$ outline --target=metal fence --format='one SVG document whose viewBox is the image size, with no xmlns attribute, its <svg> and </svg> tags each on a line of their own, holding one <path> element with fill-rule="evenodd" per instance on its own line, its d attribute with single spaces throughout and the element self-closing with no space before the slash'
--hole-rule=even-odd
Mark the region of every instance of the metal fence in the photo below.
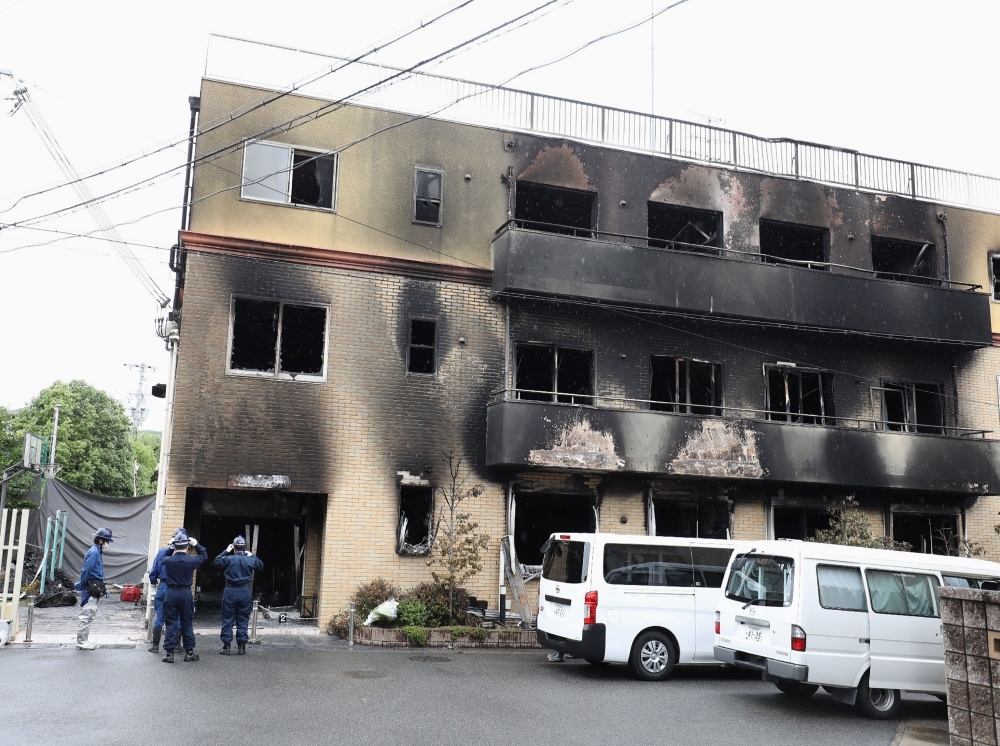
<svg viewBox="0 0 1000 746">
<path fill-rule="evenodd" d="M 364 62 L 347 64 L 343 58 L 214 34 L 209 40 L 205 74 L 208 78 L 260 87 L 272 91 L 294 90 L 303 95 L 476 125 L 560 137 L 621 149 L 777 176 L 800 179 L 986 211 L 1000 213 L 1000 179 L 863 154 L 856 151 L 782 138 L 770 139 L 716 127 L 420 72 L 401 74 L 398 68 Z"/>
</svg>

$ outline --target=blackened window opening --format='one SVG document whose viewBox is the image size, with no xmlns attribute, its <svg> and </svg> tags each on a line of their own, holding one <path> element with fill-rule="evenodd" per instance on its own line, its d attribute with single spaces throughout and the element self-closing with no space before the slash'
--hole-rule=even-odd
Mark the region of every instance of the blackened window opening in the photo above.
<svg viewBox="0 0 1000 746">
<path fill-rule="evenodd" d="M 557 348 L 556 390 L 558 394 L 556 399 L 560 402 L 587 405 L 592 404 L 594 391 L 593 376 L 593 366 L 594 352 L 589 350 Z"/>
<path fill-rule="evenodd" d="M 766 366 L 765 370 L 767 385 L 766 400 L 767 419 L 786 422 L 827 425 L 836 424 L 833 389 L 833 375 L 825 371 L 800 369 L 783 366 Z"/>
<path fill-rule="evenodd" d="M 723 405 L 723 380 L 721 364 L 666 356 L 650 356 L 651 380 L 649 409 L 656 411 L 666 411 L 708 415 L 721 415 Z"/>
<path fill-rule="evenodd" d="M 323 375 L 324 357 L 326 345 L 326 312 L 324 308 L 286 304 L 282 307 L 281 320 L 280 371 L 292 375 Z"/>
<path fill-rule="evenodd" d="M 990 255 L 990 271 L 992 290 L 992 299 L 995 301 L 1000 301 L 1000 255 Z"/>
<path fill-rule="evenodd" d="M 230 361 L 230 369 L 263 372 L 274 372 L 276 364 L 276 353 L 280 304 L 276 302 L 244 299 L 237 298 L 234 302 L 232 339 Z"/>
<path fill-rule="evenodd" d="M 872 235 L 871 241 L 872 263 L 877 277 L 887 279 L 923 284 L 933 284 L 935 245 L 928 242 L 917 242 Z"/>
<path fill-rule="evenodd" d="M 523 181 L 518 181 L 516 185 L 515 206 L 515 219 L 517 227 L 562 234 L 590 237 L 594 228 L 595 193 Z"/>
<path fill-rule="evenodd" d="M 515 351 L 515 386 L 518 398 L 525 400 L 542 401 L 555 401 L 574 404 L 592 404 L 594 393 L 594 352 L 590 350 L 563 348 L 552 345 L 518 344 Z"/>
<path fill-rule="evenodd" d="M 414 222 L 439 225 L 441 221 L 442 173 L 418 168 L 415 172 Z"/>
<path fill-rule="evenodd" d="M 770 263 L 788 263 L 827 271 L 828 267 L 823 263 L 827 261 L 828 229 L 762 219 L 759 224 L 760 244 L 760 251 L 763 261 Z"/>
<path fill-rule="evenodd" d="M 430 320 L 416 319 L 411 319 L 410 326 L 410 336 L 407 368 L 410 373 L 425 374 L 434 374 L 436 370 L 436 322 Z"/>
<path fill-rule="evenodd" d="M 830 527 L 831 516 L 824 508 L 774 507 L 772 510 L 775 539 L 791 539 L 804 540 L 813 538 L 817 530 L 825 530 Z"/>
<path fill-rule="evenodd" d="M 656 535 L 699 538 L 728 539 L 730 526 L 728 504 L 721 501 L 708 501 L 701 503 L 689 503 L 668 499 L 653 499 Z"/>
<path fill-rule="evenodd" d="M 948 554 L 949 543 L 954 551 L 959 548 L 958 537 L 957 515 L 934 515 L 892 512 L 892 539 L 909 544 L 912 552 L 943 555 Z"/>
<path fill-rule="evenodd" d="M 647 219 L 648 245 L 652 247 L 688 250 L 703 250 L 721 247 L 722 221 L 721 213 L 712 211 L 667 204 L 652 201 L 647 203 L 648 214 Z"/>
<path fill-rule="evenodd" d="M 432 489 L 428 486 L 401 486 L 399 500 L 399 522 L 401 543 L 397 550 L 401 553 L 426 553 L 429 549 L 429 539 L 431 531 L 431 523 L 433 519 L 432 498 Z"/>
<path fill-rule="evenodd" d="M 335 156 L 327 156 L 317 157 L 316 154 L 304 151 L 294 151 L 290 200 L 292 204 L 307 205 L 331 209 L 333 204 L 334 183 L 336 160 Z"/>
<path fill-rule="evenodd" d="M 935 434 L 943 434 L 945 413 L 942 387 L 936 384 L 927 383 L 895 382 L 883 382 L 881 389 L 882 415 L 883 427 L 888 430 Z"/>
<path fill-rule="evenodd" d="M 514 545 L 520 564 L 533 566 L 542 564 L 542 547 L 552 533 L 592 532 L 596 531 L 594 507 L 589 497 L 568 495 L 521 493 L 516 498 L 514 525 Z"/>
</svg>

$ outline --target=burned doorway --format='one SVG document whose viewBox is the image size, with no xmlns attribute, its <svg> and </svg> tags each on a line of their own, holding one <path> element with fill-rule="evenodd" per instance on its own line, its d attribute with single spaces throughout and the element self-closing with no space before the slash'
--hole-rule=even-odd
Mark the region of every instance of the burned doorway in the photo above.
<svg viewBox="0 0 1000 746">
<path fill-rule="evenodd" d="M 197 581 L 202 607 L 220 604 L 225 582 L 223 574 L 212 562 L 238 535 L 244 535 L 250 546 L 254 537 L 246 535 L 248 527 L 258 526 L 258 544 L 256 553 L 264 563 L 264 570 L 254 576 L 253 596 L 261 596 L 261 604 L 272 607 L 296 607 L 306 616 L 314 615 L 319 576 L 326 496 L 318 494 L 246 489 L 206 489 L 188 488 L 184 525 L 209 551 L 209 560 L 198 570 Z"/>
<path fill-rule="evenodd" d="M 542 493 L 516 491 L 510 508 L 509 531 L 514 539 L 514 546 L 518 559 L 529 576 L 540 572 L 542 561 L 542 547 L 552 533 L 596 532 L 597 523 L 597 510 L 593 495 Z"/>
</svg>

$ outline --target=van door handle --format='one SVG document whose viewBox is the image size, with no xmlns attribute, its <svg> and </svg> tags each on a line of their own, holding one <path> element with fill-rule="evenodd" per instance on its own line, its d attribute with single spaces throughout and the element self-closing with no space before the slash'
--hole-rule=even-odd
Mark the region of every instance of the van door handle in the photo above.
<svg viewBox="0 0 1000 746">
<path fill-rule="evenodd" d="M 863 644 L 867 644 L 870 645 L 870 639 L 868 638 L 859 638 L 859 643 Z"/>
</svg>

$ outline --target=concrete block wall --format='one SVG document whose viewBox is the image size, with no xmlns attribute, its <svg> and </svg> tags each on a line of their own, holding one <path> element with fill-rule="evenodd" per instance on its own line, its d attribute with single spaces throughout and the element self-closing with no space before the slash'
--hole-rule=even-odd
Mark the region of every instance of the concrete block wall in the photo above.
<svg viewBox="0 0 1000 746">
<path fill-rule="evenodd" d="M 998 729 L 1000 722 L 1000 647 L 994 652 L 990 646 L 990 636 L 994 633 L 1000 634 L 1000 592 L 940 587 L 938 591 L 943 634 L 948 707 L 949 730 L 952 746 L 996 746 Z"/>
</svg>

